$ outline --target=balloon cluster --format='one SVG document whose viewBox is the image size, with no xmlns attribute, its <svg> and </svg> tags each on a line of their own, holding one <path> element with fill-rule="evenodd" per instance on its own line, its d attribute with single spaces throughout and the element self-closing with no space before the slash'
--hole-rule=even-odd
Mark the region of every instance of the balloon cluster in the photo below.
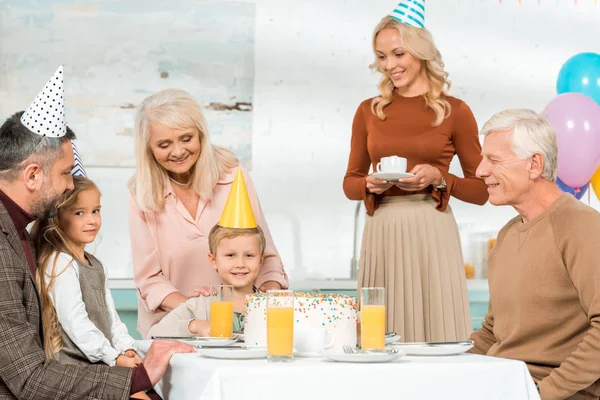
<svg viewBox="0 0 600 400">
<path fill-rule="evenodd" d="M 556 133 L 558 149 L 558 174 L 557 184 L 563 191 L 571 193 L 578 198 L 582 197 L 590 183 L 596 195 L 600 200 L 600 54 L 587 52 L 577 54 L 566 61 L 561 68 L 558 77 L 556 87 L 558 95 L 545 107 L 544 111 Z"/>
</svg>

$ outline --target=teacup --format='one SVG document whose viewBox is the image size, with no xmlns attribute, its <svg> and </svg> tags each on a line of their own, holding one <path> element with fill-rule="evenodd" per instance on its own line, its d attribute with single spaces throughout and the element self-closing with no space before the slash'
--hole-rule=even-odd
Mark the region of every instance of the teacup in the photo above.
<svg viewBox="0 0 600 400">
<path fill-rule="evenodd" d="M 395 156 L 382 157 L 380 161 L 376 166 L 377 172 L 392 173 L 401 173 L 406 172 L 407 162 L 406 158 L 401 157 Z"/>
<path fill-rule="evenodd" d="M 294 349 L 299 353 L 311 353 L 313 354 L 320 353 L 334 344 L 335 340 L 333 332 L 323 327 L 296 327 L 294 330 Z"/>
</svg>

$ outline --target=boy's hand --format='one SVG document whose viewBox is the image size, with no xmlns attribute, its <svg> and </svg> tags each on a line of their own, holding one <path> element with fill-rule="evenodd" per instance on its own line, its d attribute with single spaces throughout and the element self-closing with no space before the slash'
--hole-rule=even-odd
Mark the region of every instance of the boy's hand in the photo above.
<svg viewBox="0 0 600 400">
<path fill-rule="evenodd" d="M 265 292 L 268 290 L 280 290 L 283 288 L 282 287 L 279 282 L 273 281 L 268 281 L 261 285 L 259 289 L 261 292 Z"/>
<path fill-rule="evenodd" d="M 206 337 L 210 336 L 210 322 L 205 320 L 192 320 L 189 325 L 187 329 L 191 332 L 190 333 L 202 336 L 206 336 Z"/>
</svg>

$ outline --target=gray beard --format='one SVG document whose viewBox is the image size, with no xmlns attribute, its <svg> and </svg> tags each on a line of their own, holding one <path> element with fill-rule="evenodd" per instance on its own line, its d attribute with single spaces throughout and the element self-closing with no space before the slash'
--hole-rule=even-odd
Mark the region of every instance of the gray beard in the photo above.
<svg viewBox="0 0 600 400">
<path fill-rule="evenodd" d="M 39 219 L 48 219 L 53 217 L 58 214 L 57 205 L 57 198 L 46 199 L 42 198 L 33 203 L 31 207 L 31 213 L 34 218 Z"/>
</svg>

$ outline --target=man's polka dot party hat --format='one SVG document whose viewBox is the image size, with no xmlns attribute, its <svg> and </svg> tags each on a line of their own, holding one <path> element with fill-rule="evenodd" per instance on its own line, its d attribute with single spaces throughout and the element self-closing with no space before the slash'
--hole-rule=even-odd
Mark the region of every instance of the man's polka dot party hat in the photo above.
<svg viewBox="0 0 600 400">
<path fill-rule="evenodd" d="M 63 66 L 61 65 L 55 73 L 22 116 L 21 123 L 33 132 L 42 136 L 53 137 L 63 137 L 66 133 L 65 111 L 63 77 Z"/>
</svg>

